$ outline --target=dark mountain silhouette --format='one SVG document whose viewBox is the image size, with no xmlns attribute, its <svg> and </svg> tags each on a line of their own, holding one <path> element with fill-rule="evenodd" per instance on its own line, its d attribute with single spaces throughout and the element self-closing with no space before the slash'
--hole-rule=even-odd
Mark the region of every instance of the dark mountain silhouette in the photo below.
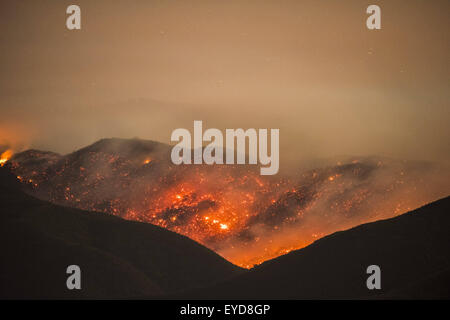
<svg viewBox="0 0 450 320">
<path fill-rule="evenodd" d="M 213 252 L 188 238 L 150 224 L 128 221 L 107 214 L 90 212 L 55 205 L 34 198 L 22 192 L 16 178 L 5 168 L 0 168 L 0 242 L 2 258 L 0 266 L 0 298 L 129 298 L 150 297 L 207 285 L 243 271 Z M 73 264 L 80 266 L 82 275 L 82 289 L 70 291 L 66 289 L 66 267 Z"/>
<path fill-rule="evenodd" d="M 346 231 L 335 233 L 319 240 L 307 247 L 266 262 L 246 273 L 210 288 L 199 290 L 183 295 L 182 298 L 229 299 L 377 299 L 383 298 L 398 299 L 413 299 L 450 298 L 450 196 L 400 216 L 362 225 Z M 366 268 L 374 264 L 381 267 L 381 290 L 367 290 L 366 283 L 367 277 Z"/>
</svg>

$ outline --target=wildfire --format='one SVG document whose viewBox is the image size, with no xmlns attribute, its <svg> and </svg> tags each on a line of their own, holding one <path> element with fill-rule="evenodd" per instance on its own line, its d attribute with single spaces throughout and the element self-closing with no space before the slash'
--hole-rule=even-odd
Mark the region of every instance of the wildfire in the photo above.
<svg viewBox="0 0 450 320">
<path fill-rule="evenodd" d="M 29 151 L 23 163 L 33 163 L 33 167 L 21 166 L 20 157 L 16 155 L 13 164 L 14 173 L 22 183 L 27 185 L 36 196 L 55 203 L 92 211 L 100 211 L 120 216 L 126 219 L 151 223 L 189 237 L 215 251 L 233 263 L 248 268 L 267 260 L 303 247 L 325 235 L 363 223 L 393 216 L 407 211 L 437 198 L 435 194 L 429 193 L 424 180 L 414 178 L 403 164 L 393 164 L 389 169 L 385 162 L 354 161 L 303 172 L 295 176 L 285 177 L 273 177 L 261 176 L 257 171 L 247 167 L 219 166 L 173 166 L 164 159 L 148 152 L 137 160 L 102 151 L 87 151 L 81 159 L 79 154 L 73 158 L 59 158 L 54 155 Z M 45 161 L 28 161 L 44 157 Z M 8 153 L 5 158 L 9 159 L 13 153 Z M 39 168 L 38 164 L 50 167 Z M 384 178 L 375 179 L 378 174 Z"/>
<path fill-rule="evenodd" d="M 8 149 L 0 155 L 0 167 L 3 167 L 6 162 L 12 157 L 13 153 L 11 149 Z"/>
<path fill-rule="evenodd" d="M 205 178 L 205 173 L 199 170 L 198 174 L 192 175 L 187 179 L 169 188 L 155 189 L 157 196 L 153 197 L 149 196 L 146 200 L 148 213 L 140 215 L 143 220 L 183 234 L 211 247 L 218 248 L 222 241 L 226 240 L 230 234 L 235 234 L 241 232 L 252 217 L 256 216 L 258 204 L 269 201 L 264 200 L 265 195 L 274 191 L 275 187 L 271 188 L 269 183 L 263 183 L 258 176 L 248 173 L 242 177 L 226 176 L 227 183 L 223 181 L 215 182 Z M 143 212 L 143 208 L 137 211 Z M 249 192 L 250 187 L 254 190 Z"/>
</svg>

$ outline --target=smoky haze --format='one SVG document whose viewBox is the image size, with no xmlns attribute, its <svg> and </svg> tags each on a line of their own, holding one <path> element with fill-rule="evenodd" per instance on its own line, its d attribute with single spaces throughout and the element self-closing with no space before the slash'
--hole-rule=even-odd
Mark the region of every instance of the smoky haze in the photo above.
<svg viewBox="0 0 450 320">
<path fill-rule="evenodd" d="M 382 30 L 370 31 L 365 26 L 367 2 L 363 1 L 196 1 L 76 1 L 81 8 L 82 30 L 70 31 L 65 28 L 67 1 L 19 1 L 7 0 L 0 3 L 0 58 L 3 64 L 0 79 L 0 145 L 17 149 L 36 148 L 66 153 L 105 137 L 140 138 L 169 143 L 171 131 L 181 127 L 192 129 L 193 120 L 203 120 L 205 128 L 280 128 L 280 166 L 301 160 L 347 155 L 380 155 L 410 159 L 449 161 L 449 73 L 449 1 L 376 1 L 382 11 Z"/>
</svg>

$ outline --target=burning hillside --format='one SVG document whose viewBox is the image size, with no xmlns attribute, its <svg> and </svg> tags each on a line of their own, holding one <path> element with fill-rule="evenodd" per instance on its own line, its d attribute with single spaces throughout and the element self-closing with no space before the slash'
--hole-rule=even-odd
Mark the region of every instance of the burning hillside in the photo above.
<svg viewBox="0 0 450 320">
<path fill-rule="evenodd" d="M 406 162 L 374 158 L 356 159 L 313 170 L 299 171 L 289 176 L 260 176 L 255 166 L 203 165 L 172 165 L 169 146 L 150 141 L 135 140 L 105 139 L 68 155 L 62 156 L 54 153 L 30 150 L 14 155 L 8 163 L 14 172 L 31 194 L 56 204 L 109 213 L 128 219 L 152 223 L 187 236 L 218 252 L 227 259 L 241 266 L 248 267 L 292 250 L 300 248 L 329 233 L 366 222 L 394 216 L 449 194 L 448 170 L 443 171 L 429 164 Z"/>
</svg>

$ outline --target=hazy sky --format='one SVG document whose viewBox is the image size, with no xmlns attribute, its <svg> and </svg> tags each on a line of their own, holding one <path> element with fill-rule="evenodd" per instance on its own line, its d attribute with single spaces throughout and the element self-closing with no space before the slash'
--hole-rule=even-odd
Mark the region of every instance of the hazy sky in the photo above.
<svg viewBox="0 0 450 320">
<path fill-rule="evenodd" d="M 193 120 L 203 120 L 206 127 L 231 128 L 280 128 L 281 158 L 325 157 L 346 154 L 380 154 L 402 158 L 449 160 L 450 84 L 450 18 L 450 1 L 402 0 L 378 1 L 225 0 L 93 1 L 32 1 L 0 0 L 0 144 L 40 148 L 66 153 L 105 137 L 137 137 L 169 143 L 172 130 L 181 127 L 192 128 Z M 378 4 L 382 11 L 382 30 L 370 31 L 365 27 L 366 9 L 369 4 Z M 66 30 L 66 7 L 76 3 L 81 7 L 82 29 L 77 31 Z"/>
</svg>

